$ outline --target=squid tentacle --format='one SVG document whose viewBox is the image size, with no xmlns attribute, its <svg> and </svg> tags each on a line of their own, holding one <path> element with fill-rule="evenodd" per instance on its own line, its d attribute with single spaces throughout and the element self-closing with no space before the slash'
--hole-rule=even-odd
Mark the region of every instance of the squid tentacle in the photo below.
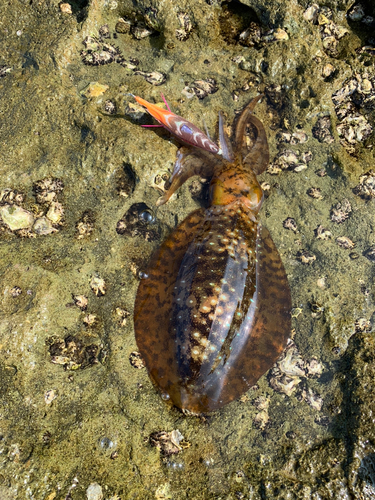
<svg viewBox="0 0 375 500">
<path fill-rule="evenodd" d="M 157 200 L 156 205 L 160 206 L 166 203 L 177 189 L 183 185 L 187 180 L 193 176 L 198 175 L 202 177 L 212 177 L 216 167 L 223 160 L 217 159 L 203 150 L 199 150 L 188 147 L 182 147 L 177 152 L 177 158 L 172 175 L 169 181 L 170 185 L 164 195 Z"/>
</svg>

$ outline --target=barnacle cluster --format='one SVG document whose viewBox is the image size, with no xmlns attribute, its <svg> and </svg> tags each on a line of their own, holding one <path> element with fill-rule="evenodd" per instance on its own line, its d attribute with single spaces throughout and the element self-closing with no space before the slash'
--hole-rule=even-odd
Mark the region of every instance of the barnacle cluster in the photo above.
<svg viewBox="0 0 375 500">
<path fill-rule="evenodd" d="M 64 224 L 64 208 L 59 200 L 59 196 L 63 189 L 63 184 L 61 180 L 54 178 L 45 178 L 35 183 L 33 189 L 37 204 L 30 205 L 32 210 L 28 210 L 24 208 L 25 202 L 25 196 L 19 191 L 7 188 L 0 192 L 0 231 L 11 232 L 22 237 L 33 237 L 47 235 L 57 232 L 60 227 Z"/>
<path fill-rule="evenodd" d="M 178 20 L 180 27 L 176 30 L 175 35 L 177 39 L 181 41 L 185 41 L 189 38 L 191 33 L 193 29 L 193 23 L 189 14 L 185 12 L 179 12 L 177 15 Z"/>
<path fill-rule="evenodd" d="M 274 175 L 278 174 L 284 170 L 292 170 L 298 173 L 307 168 L 309 163 L 312 159 L 312 155 L 310 151 L 302 153 L 298 150 L 282 149 L 276 156 L 273 161 L 267 168 L 267 172 Z"/>
<path fill-rule="evenodd" d="M 320 376 L 323 371 L 323 366 L 316 358 L 312 358 L 309 362 L 303 359 L 295 343 L 291 339 L 287 347 L 277 362 L 268 375 L 269 384 L 275 391 L 290 396 L 298 389 L 297 396 L 299 400 L 304 400 L 315 409 L 320 410 L 322 406 L 323 402 L 322 398 L 310 388 L 305 387 L 307 378 L 314 378 Z"/>
<path fill-rule="evenodd" d="M 153 85 L 158 86 L 163 84 L 166 80 L 166 75 L 163 73 L 155 71 L 149 72 L 145 72 L 138 70 L 137 70 L 133 72 L 135 75 L 139 75 L 145 78 L 145 80 Z"/>
<path fill-rule="evenodd" d="M 314 233 L 317 239 L 326 240 L 327 240 L 332 237 L 332 233 L 328 230 L 322 225 L 318 225 L 316 229 L 315 228 Z"/>
<path fill-rule="evenodd" d="M 220 20 L 221 35 L 228 44 L 239 44 L 248 47 L 254 47 L 257 49 L 262 47 L 266 44 L 271 42 L 284 41 L 289 39 L 288 33 L 282 28 L 264 29 L 256 18 L 248 12 L 243 11 L 240 15 L 236 14 L 227 4 L 221 11 Z"/>
<path fill-rule="evenodd" d="M 371 170 L 360 176 L 359 183 L 353 190 L 354 194 L 355 194 L 365 199 L 369 200 L 375 197 L 375 174 L 373 170 Z"/>
<path fill-rule="evenodd" d="M 136 40 L 142 40 L 150 36 L 158 34 L 162 29 L 159 21 L 157 8 L 147 7 L 144 11 L 143 15 L 139 12 L 130 17 L 119 18 L 115 27 L 116 32 L 123 34 L 130 33 Z"/>
<path fill-rule="evenodd" d="M 293 145 L 299 144 L 307 142 L 308 138 L 307 134 L 302 130 L 298 130 L 293 132 L 286 131 L 282 131 L 277 134 L 276 137 L 279 142 L 289 143 Z"/>
<path fill-rule="evenodd" d="M 331 121 L 329 116 L 325 116 L 318 119 L 315 125 L 312 130 L 313 136 L 320 142 L 330 144 L 334 142 L 334 138 L 332 134 L 331 125 Z"/>
<path fill-rule="evenodd" d="M 82 42 L 85 48 L 81 53 L 81 57 L 84 64 L 96 66 L 97 65 L 105 65 L 114 62 L 122 63 L 123 59 L 119 48 L 112 45 L 108 43 L 103 41 L 102 39 L 91 36 L 87 36 Z"/>
<path fill-rule="evenodd" d="M 94 229 L 95 218 L 94 213 L 90 210 L 86 210 L 82 215 L 80 219 L 77 221 L 76 226 L 76 237 L 77 239 L 81 239 L 88 238 L 92 233 Z"/>
<path fill-rule="evenodd" d="M 343 202 L 338 202 L 331 210 L 331 220 L 336 223 L 338 223 L 338 224 L 343 222 L 348 218 L 350 213 L 352 212 L 352 208 L 350 203 L 349 200 L 345 199 L 341 201 Z"/>
<path fill-rule="evenodd" d="M 167 171 L 161 171 L 156 174 L 151 184 L 151 186 L 162 194 L 165 193 L 169 186 L 169 179 L 171 174 Z"/>
<path fill-rule="evenodd" d="M 338 46 L 339 42 L 349 31 L 346 27 L 335 23 L 332 18 L 334 13 L 326 6 L 319 6 L 316 4 L 311 4 L 305 11 L 303 15 L 306 20 L 318 26 L 324 49 L 327 54 L 332 57 L 337 57 L 339 54 L 339 48 Z"/>
<path fill-rule="evenodd" d="M 85 48 L 81 53 L 81 57 L 84 64 L 93 66 L 110 64 L 114 62 L 119 64 L 129 71 L 133 72 L 137 75 L 143 76 L 146 81 L 154 85 L 160 85 L 164 83 L 166 79 L 166 75 L 157 71 L 145 72 L 137 69 L 139 62 L 136 58 L 125 59 L 119 48 L 109 43 L 108 40 L 111 36 L 108 25 L 104 25 L 99 28 L 99 33 L 98 37 L 88 36 L 82 42 Z M 151 34 L 147 28 L 142 28 L 138 25 L 134 25 L 131 29 L 134 36 L 139 39 L 143 38 L 146 30 L 148 35 Z M 116 30 L 120 29 L 119 24 L 127 26 L 126 20 L 120 20 L 116 26 Z M 112 107 L 108 104 L 111 107 L 106 112 L 111 114 Z"/>
<path fill-rule="evenodd" d="M 134 203 L 118 222 L 116 228 L 117 234 L 134 237 L 137 236 L 142 236 L 147 241 L 153 241 L 160 238 L 160 229 L 155 223 L 155 217 L 151 209 L 144 203 Z"/>
<path fill-rule="evenodd" d="M 145 367 L 145 363 L 141 355 L 138 351 L 133 351 L 129 356 L 129 361 L 132 367 L 136 368 L 137 369 L 141 369 Z"/>
<path fill-rule="evenodd" d="M 369 120 L 368 115 L 375 110 L 375 74 L 369 71 L 365 71 L 361 74 L 357 73 L 352 77 L 346 80 L 341 88 L 336 91 L 332 94 L 332 99 L 338 120 L 337 130 L 341 143 L 346 149 L 351 154 L 355 153 L 357 146 L 370 137 L 373 131 L 373 127 Z"/>
<path fill-rule="evenodd" d="M 120 326 L 124 327 L 125 326 L 130 315 L 129 311 L 121 307 L 116 307 L 115 312 L 116 316 L 118 319 Z"/>
<path fill-rule="evenodd" d="M 258 412 L 253 419 L 253 423 L 254 427 L 263 430 L 269 425 L 269 415 L 268 411 L 269 405 L 271 400 L 270 397 L 264 396 L 260 396 L 253 400 L 252 403 L 258 411 Z"/>
<path fill-rule="evenodd" d="M 97 364 L 101 348 L 100 344 L 88 343 L 89 337 L 87 340 L 78 336 L 69 335 L 64 338 L 62 338 L 55 336 L 48 338 L 46 341 L 51 359 L 50 359 L 52 363 L 62 365 L 65 370 L 73 370 L 82 369 Z"/>
<path fill-rule="evenodd" d="M 215 93 L 218 91 L 218 86 L 216 80 L 212 78 L 208 78 L 205 80 L 195 80 L 192 84 L 192 88 L 195 94 L 198 98 L 199 99 L 204 99 L 207 95 Z"/>
<path fill-rule="evenodd" d="M 163 431 L 155 432 L 150 435 L 149 440 L 150 444 L 155 447 L 160 451 L 163 456 L 168 456 L 173 454 L 177 454 L 185 448 L 189 447 L 190 443 L 186 441 L 183 435 L 177 429 L 170 432 Z"/>
</svg>

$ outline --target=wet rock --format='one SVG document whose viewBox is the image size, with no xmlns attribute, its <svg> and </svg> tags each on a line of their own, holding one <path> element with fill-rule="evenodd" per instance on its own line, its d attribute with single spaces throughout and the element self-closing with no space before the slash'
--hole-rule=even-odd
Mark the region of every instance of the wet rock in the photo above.
<svg viewBox="0 0 375 500">
<path fill-rule="evenodd" d="M 136 103 L 129 102 L 126 107 L 125 112 L 126 115 L 131 117 L 134 120 L 139 120 L 148 115 L 145 109 L 145 108 Z"/>
<path fill-rule="evenodd" d="M 116 189 L 119 195 L 126 198 L 132 194 L 135 188 L 137 179 L 134 171 L 130 163 L 124 163 L 122 168 L 117 171 L 116 176 Z"/>
<path fill-rule="evenodd" d="M 362 20 L 365 15 L 364 8 L 361 4 L 356 4 L 358 5 L 354 5 L 350 10 L 347 15 L 350 20 L 353 21 L 357 22 Z"/>
<path fill-rule="evenodd" d="M 105 93 L 108 89 L 109 87 L 110 86 L 101 84 L 98 82 L 92 82 L 86 86 L 81 92 L 81 95 L 87 98 L 93 98 L 98 97 Z"/>
</svg>

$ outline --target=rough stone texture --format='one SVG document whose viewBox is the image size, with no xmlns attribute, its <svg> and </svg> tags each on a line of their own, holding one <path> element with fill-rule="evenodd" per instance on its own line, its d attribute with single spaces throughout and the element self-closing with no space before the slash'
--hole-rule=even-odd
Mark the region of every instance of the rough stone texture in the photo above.
<svg viewBox="0 0 375 500">
<path fill-rule="evenodd" d="M 0 226 L 0 499 L 84 500 L 90 484 L 99 483 L 105 500 L 170 498 L 181 499 L 369 499 L 375 496 L 373 403 L 374 359 L 374 263 L 363 254 L 373 244 L 373 201 L 361 198 L 352 192 L 362 175 L 374 167 L 373 134 L 347 151 L 337 134 L 338 118 L 331 98 L 349 78 L 368 73 L 361 81 L 373 81 L 373 56 L 371 52 L 371 28 L 360 22 L 347 22 L 346 13 L 353 1 L 324 1 L 317 4 L 330 9 L 333 23 L 348 30 L 333 51 L 325 51 L 320 26 L 303 18 L 308 2 L 251 0 L 224 5 L 220 0 L 146 1 L 99 0 L 72 2 L 72 14 L 60 11 L 58 0 L 0 2 L 0 189 L 24 193 L 23 207 L 40 218 L 41 206 L 32 187 L 42 179 L 62 179 L 64 220 L 56 232 L 35 237 Z M 125 323 L 115 310 L 132 311 L 140 272 L 158 242 L 116 233 L 116 224 L 135 202 L 153 207 L 161 192 L 154 187 L 174 163 L 177 145 L 164 130 L 141 129 L 138 123 L 151 123 L 145 115 L 136 120 L 125 114 L 130 92 L 159 103 L 162 90 L 174 111 L 201 127 L 203 114 L 211 135 L 215 138 L 218 110 L 223 109 L 231 123 L 234 116 L 258 91 L 267 95 L 255 111 L 268 130 L 272 161 L 285 148 L 313 155 L 299 170 L 281 169 L 261 176 L 270 186 L 261 216 L 271 233 L 284 261 L 292 290 L 294 341 L 304 361 L 318 360 L 324 367 L 321 375 L 302 378 L 290 396 L 272 389 L 265 375 L 245 397 L 208 416 L 206 420 L 184 416 L 161 399 L 144 370 L 136 370 L 127 359 L 137 348 L 130 316 Z M 156 212 L 155 227 L 163 237 L 203 201 L 191 197 L 188 185 L 175 198 Z M 166 459 L 149 444 L 151 433 L 178 429 L 191 446 Z M 236 41 L 249 22 L 258 23 L 263 33 L 276 28 L 286 29 L 290 39 L 245 47 Z M 99 37 L 99 28 L 105 25 L 100 43 L 117 48 L 104 50 L 107 65 L 85 65 L 81 55 L 86 37 Z M 358 92 L 348 104 L 374 128 L 374 110 L 366 87 L 366 102 Z M 325 115 L 330 117 L 334 143 L 322 143 L 312 135 L 313 126 Z M 138 40 L 131 32 L 114 34 L 119 18 L 127 18 L 142 33 L 143 25 L 155 32 Z M 83 370 L 69 358 L 76 345 L 94 347 L 95 353 Z M 192 89 L 194 81 L 214 79 L 219 90 L 199 100 Z M 330 221 L 331 208 L 347 199 L 353 210 L 340 225 Z M 176 38 L 182 12 L 187 14 L 193 28 L 186 39 Z M 106 295 L 96 296 L 89 286 L 93 276 L 100 276 L 106 283 Z M 85 97 L 87 86 L 93 82 L 110 87 L 100 96 Z M 302 248 L 317 256 L 312 265 L 304 266 L 295 257 Z M 343 235 L 356 242 L 356 256 L 334 242 Z M 270 401 L 260 427 L 256 401 L 261 397 Z M 317 239 L 313 231 L 321 224 L 333 234 L 330 239 Z M 59 341 L 63 345 L 58 362 L 51 362 L 50 347 Z M 298 233 L 284 230 L 283 221 L 290 216 L 296 221 Z M 305 143 L 292 142 L 291 134 L 303 130 L 309 138 Z M 85 312 L 75 305 L 73 296 L 89 297 Z M 77 235 L 78 224 L 90 213 L 90 228 Z M 306 192 L 312 187 L 321 189 L 322 199 L 312 199 Z M 108 99 L 115 104 L 116 114 L 104 112 Z M 370 2 L 364 3 L 367 16 L 375 16 Z M 152 85 L 161 81 L 155 73 L 167 76 L 162 86 Z M 334 65 L 335 71 L 327 77 L 326 64 Z M 288 375 L 280 375 L 281 383 L 289 384 Z M 47 405 L 49 390 L 57 396 Z"/>
</svg>

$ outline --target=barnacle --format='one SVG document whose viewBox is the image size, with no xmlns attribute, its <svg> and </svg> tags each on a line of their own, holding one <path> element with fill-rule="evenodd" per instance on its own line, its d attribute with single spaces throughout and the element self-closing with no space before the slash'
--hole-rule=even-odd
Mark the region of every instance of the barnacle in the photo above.
<svg viewBox="0 0 375 500">
<path fill-rule="evenodd" d="M 359 184 L 352 191 L 357 195 L 365 199 L 371 199 L 375 197 L 375 174 L 372 169 L 361 176 L 359 180 Z"/>
<path fill-rule="evenodd" d="M 346 199 L 345 199 L 338 203 L 331 209 L 331 219 L 333 222 L 340 223 L 344 222 L 349 216 L 349 215 L 352 211 L 352 208 L 350 202 Z"/>
<path fill-rule="evenodd" d="M 192 85 L 192 87 L 196 95 L 199 99 L 204 99 L 207 95 L 215 93 L 218 91 L 218 86 L 216 82 L 217 81 L 212 78 L 208 78 L 205 80 L 195 80 Z"/>
</svg>

